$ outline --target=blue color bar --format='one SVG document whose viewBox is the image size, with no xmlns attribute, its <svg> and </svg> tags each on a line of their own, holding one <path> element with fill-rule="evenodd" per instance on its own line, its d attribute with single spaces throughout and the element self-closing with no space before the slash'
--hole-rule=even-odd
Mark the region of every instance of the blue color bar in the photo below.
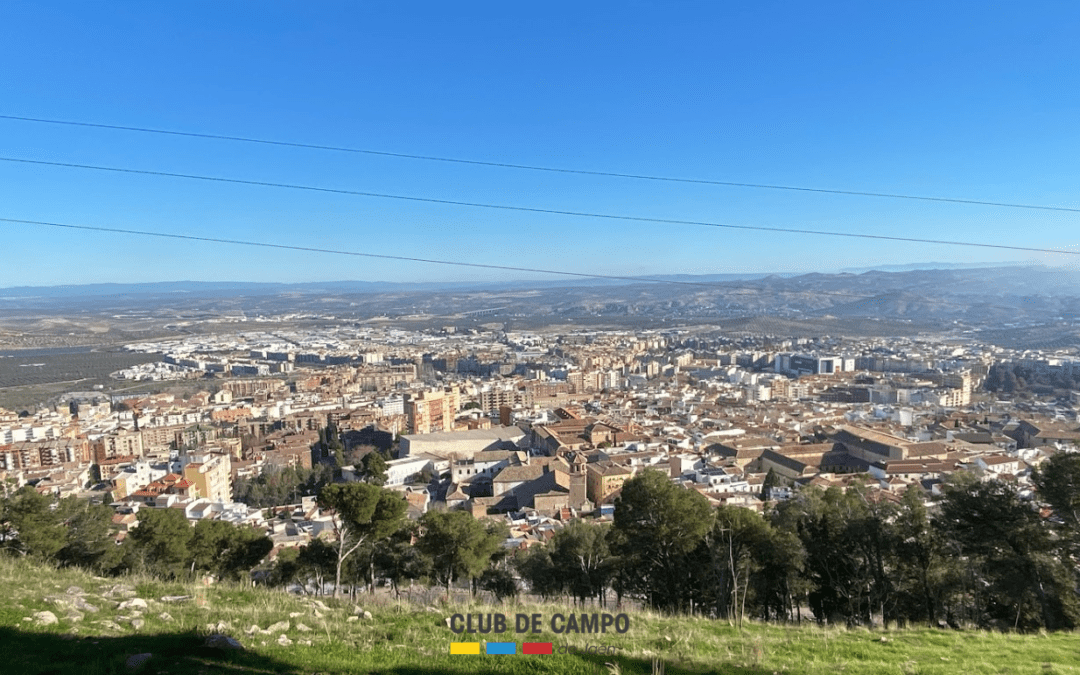
<svg viewBox="0 0 1080 675">
<path fill-rule="evenodd" d="M 516 642 L 488 642 L 486 645 L 486 654 L 491 655 L 512 655 L 516 654 Z"/>
</svg>

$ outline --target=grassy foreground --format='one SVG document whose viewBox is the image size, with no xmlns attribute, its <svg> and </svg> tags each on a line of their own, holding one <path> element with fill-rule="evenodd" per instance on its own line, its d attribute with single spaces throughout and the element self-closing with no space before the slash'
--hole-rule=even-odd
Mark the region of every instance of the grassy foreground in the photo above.
<svg viewBox="0 0 1080 675">
<path fill-rule="evenodd" d="M 920 629 L 879 631 L 748 625 L 741 632 L 723 622 L 663 617 L 649 612 L 632 612 L 628 634 L 564 636 L 547 632 L 546 620 L 555 613 L 569 614 L 574 608 L 564 605 L 419 607 L 361 599 L 361 614 L 348 602 L 290 596 L 284 593 L 222 585 L 205 588 L 138 577 L 102 579 L 77 570 L 55 570 L 0 556 L 0 673 L 92 675 L 135 672 L 203 675 L 249 673 L 337 674 L 346 673 L 397 675 L 489 673 L 627 674 L 661 672 L 670 675 L 685 673 L 782 674 L 899 674 L 1080 673 L 1080 634 L 1022 635 Z M 540 635 L 493 634 L 493 641 L 517 641 L 517 656 L 450 656 L 449 643 L 463 639 L 451 633 L 445 621 L 452 613 L 480 612 L 543 613 L 546 631 Z M 615 655 L 521 655 L 521 641 L 615 646 Z M 243 651 L 220 650 L 203 644 L 210 633 L 224 633 L 243 643 Z M 27 618 L 40 611 L 50 611 L 59 621 L 49 626 Z M 154 656 L 134 669 L 126 665 L 130 656 L 150 652 Z M 161 601 L 166 596 L 192 596 L 187 600 Z"/>
</svg>

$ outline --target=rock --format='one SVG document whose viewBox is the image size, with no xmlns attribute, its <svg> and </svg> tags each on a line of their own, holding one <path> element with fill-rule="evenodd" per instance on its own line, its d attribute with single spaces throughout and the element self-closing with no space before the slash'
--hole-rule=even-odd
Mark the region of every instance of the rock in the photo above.
<svg viewBox="0 0 1080 675">
<path fill-rule="evenodd" d="M 284 621 L 280 621 L 271 625 L 267 627 L 266 631 L 271 633 L 288 631 L 290 627 L 290 622 L 286 620 Z"/>
<path fill-rule="evenodd" d="M 301 616 L 303 614 L 300 612 L 293 612 L 289 613 L 289 618 L 296 618 Z"/>
<path fill-rule="evenodd" d="M 128 672 L 138 672 L 147 662 L 153 658 L 153 653 L 141 653 L 130 656 L 126 661 L 125 665 Z"/>
<path fill-rule="evenodd" d="M 294 642 L 284 634 L 280 634 L 277 640 L 277 644 L 284 646 L 291 646 Z"/>
<path fill-rule="evenodd" d="M 253 635 L 256 633 L 262 632 L 258 625 L 253 624 L 247 628 L 244 632 L 249 635 Z"/>
<path fill-rule="evenodd" d="M 369 620 L 373 618 L 373 615 L 368 611 L 364 611 L 363 613 L 363 617 L 365 620 Z"/>
<path fill-rule="evenodd" d="M 880 643 L 888 643 L 889 641 L 889 639 L 888 638 L 883 636 L 879 640 Z"/>
<path fill-rule="evenodd" d="M 145 610 L 149 608 L 146 600 L 139 598 L 134 598 L 120 603 L 117 609 L 120 610 L 132 609 Z"/>
<path fill-rule="evenodd" d="M 361 615 L 364 611 L 360 606 L 356 605 L 355 604 L 352 610 L 352 613 L 356 615 Z"/>
<path fill-rule="evenodd" d="M 71 586 L 66 589 L 66 595 L 74 595 L 76 596 L 85 594 L 85 591 L 81 587 L 75 586 Z"/>
<path fill-rule="evenodd" d="M 50 604 L 62 606 L 69 606 L 73 604 L 74 600 L 71 596 L 63 595 L 59 596 L 46 596 L 44 599 L 45 602 Z"/>
<path fill-rule="evenodd" d="M 314 610 L 313 614 L 315 618 L 323 618 L 324 614 L 318 610 L 316 610 L 318 609 Z"/>
<path fill-rule="evenodd" d="M 99 625 L 103 628 L 108 630 L 121 631 L 123 630 L 121 626 L 114 622 L 110 620 L 103 620 L 94 622 Z"/>
<path fill-rule="evenodd" d="M 162 612 L 162 613 L 158 615 L 159 620 L 166 622 L 170 622 L 174 619 L 170 614 L 166 612 Z"/>
<path fill-rule="evenodd" d="M 354 615 L 347 618 L 347 622 L 355 622 L 359 620 L 359 617 L 358 617 Z"/>
<path fill-rule="evenodd" d="M 160 598 L 160 602 L 171 603 L 178 603 L 188 601 L 192 599 L 192 596 L 164 596 Z"/>
<path fill-rule="evenodd" d="M 320 610 L 327 611 L 329 610 L 328 606 L 320 600 L 313 600 L 312 603 L 314 607 Z"/>
<path fill-rule="evenodd" d="M 136 618 L 131 620 L 131 624 L 137 631 L 143 628 L 145 624 L 144 620 L 140 618 Z"/>
<path fill-rule="evenodd" d="M 450 628 L 452 620 L 451 617 L 447 617 L 444 620 L 444 622 L 448 628 L 449 626 Z"/>
<path fill-rule="evenodd" d="M 437 613 L 441 613 L 440 610 L 432 606 L 428 606 L 427 608 L 426 606 L 426 611 L 431 612 Z"/>
<path fill-rule="evenodd" d="M 82 598 L 81 597 L 74 599 L 73 605 L 75 609 L 85 612 L 91 613 L 95 613 L 99 611 L 98 607 L 91 604 Z"/>
<path fill-rule="evenodd" d="M 311 640 L 299 640 L 298 643 L 299 644 L 307 646 L 311 646 L 313 644 Z"/>
<path fill-rule="evenodd" d="M 130 586 L 122 584 L 117 584 L 101 595 L 107 598 L 121 597 L 128 598 L 133 597 L 137 594 L 134 588 Z"/>
<path fill-rule="evenodd" d="M 78 612 L 73 611 L 66 615 L 66 620 L 72 623 L 80 622 L 84 619 L 84 615 Z"/>
<path fill-rule="evenodd" d="M 302 632 L 309 632 L 313 629 L 301 623 L 298 623 L 295 628 L 297 631 Z"/>
<path fill-rule="evenodd" d="M 39 611 L 32 614 L 31 619 L 37 624 L 43 626 L 58 624 L 58 619 L 51 611 Z"/>
<path fill-rule="evenodd" d="M 206 647 L 224 650 L 243 650 L 242 644 L 233 638 L 219 633 L 215 633 L 207 637 L 204 643 Z"/>
</svg>

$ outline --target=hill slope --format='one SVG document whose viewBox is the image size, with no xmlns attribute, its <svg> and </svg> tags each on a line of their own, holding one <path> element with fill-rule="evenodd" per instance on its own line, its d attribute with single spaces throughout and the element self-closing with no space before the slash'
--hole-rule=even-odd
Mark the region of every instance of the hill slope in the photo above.
<svg viewBox="0 0 1080 675">
<path fill-rule="evenodd" d="M 663 662 L 665 673 L 739 673 L 745 675 L 780 673 L 1019 673 L 1080 672 L 1076 634 L 1016 635 L 919 629 L 878 631 L 749 625 L 742 630 L 715 621 L 661 617 L 649 612 L 630 612 L 630 630 L 624 634 L 558 636 L 548 631 L 526 637 L 509 632 L 492 637 L 497 641 L 517 641 L 516 656 L 450 656 L 449 643 L 470 638 L 454 636 L 445 623 L 450 614 L 467 612 L 540 613 L 546 617 L 576 612 L 571 605 L 456 606 L 442 610 L 397 603 L 365 603 L 369 616 L 348 602 L 290 596 L 269 590 L 165 583 L 138 576 L 104 580 L 77 570 L 51 570 L 26 561 L 0 557 L 0 672 L 93 675 L 130 672 L 210 675 L 220 673 L 378 673 L 385 674 L 546 673 L 587 674 L 616 672 L 605 663 L 616 664 L 620 673 L 654 673 L 653 658 Z M 521 655 L 521 641 L 614 647 L 614 655 Z M 232 636 L 246 648 L 239 651 L 206 646 L 206 637 L 214 632 Z M 143 665 L 129 669 L 127 662 L 135 654 L 153 654 Z M 57 620 L 49 625 L 32 618 L 40 612 L 50 612 Z"/>
</svg>

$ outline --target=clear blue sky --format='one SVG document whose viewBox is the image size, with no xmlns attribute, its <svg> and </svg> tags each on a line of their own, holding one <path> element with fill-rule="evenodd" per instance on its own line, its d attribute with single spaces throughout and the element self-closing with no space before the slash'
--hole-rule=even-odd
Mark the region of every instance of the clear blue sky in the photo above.
<svg viewBox="0 0 1080 675">
<path fill-rule="evenodd" d="M 246 136 L 401 152 L 587 169 L 1080 207 L 1080 2 L 742 2 L 495 3 L 223 2 L 0 2 L 0 113 Z M 1056 260 L 1035 254 L 508 213 L 142 176 L 122 176 L 0 162 L 0 217 L 173 232 L 444 259 L 614 274 L 798 271 L 920 261 Z M 0 121 L 0 156 L 206 174 L 450 199 L 780 227 L 803 227 L 1060 248 L 1080 245 L 1080 215 L 559 175 Z M 473 270 L 75 232 L 0 223 L 4 236 L 0 286 L 176 280 L 308 281 L 350 279 L 408 281 L 541 276 L 483 273 Z"/>
</svg>

